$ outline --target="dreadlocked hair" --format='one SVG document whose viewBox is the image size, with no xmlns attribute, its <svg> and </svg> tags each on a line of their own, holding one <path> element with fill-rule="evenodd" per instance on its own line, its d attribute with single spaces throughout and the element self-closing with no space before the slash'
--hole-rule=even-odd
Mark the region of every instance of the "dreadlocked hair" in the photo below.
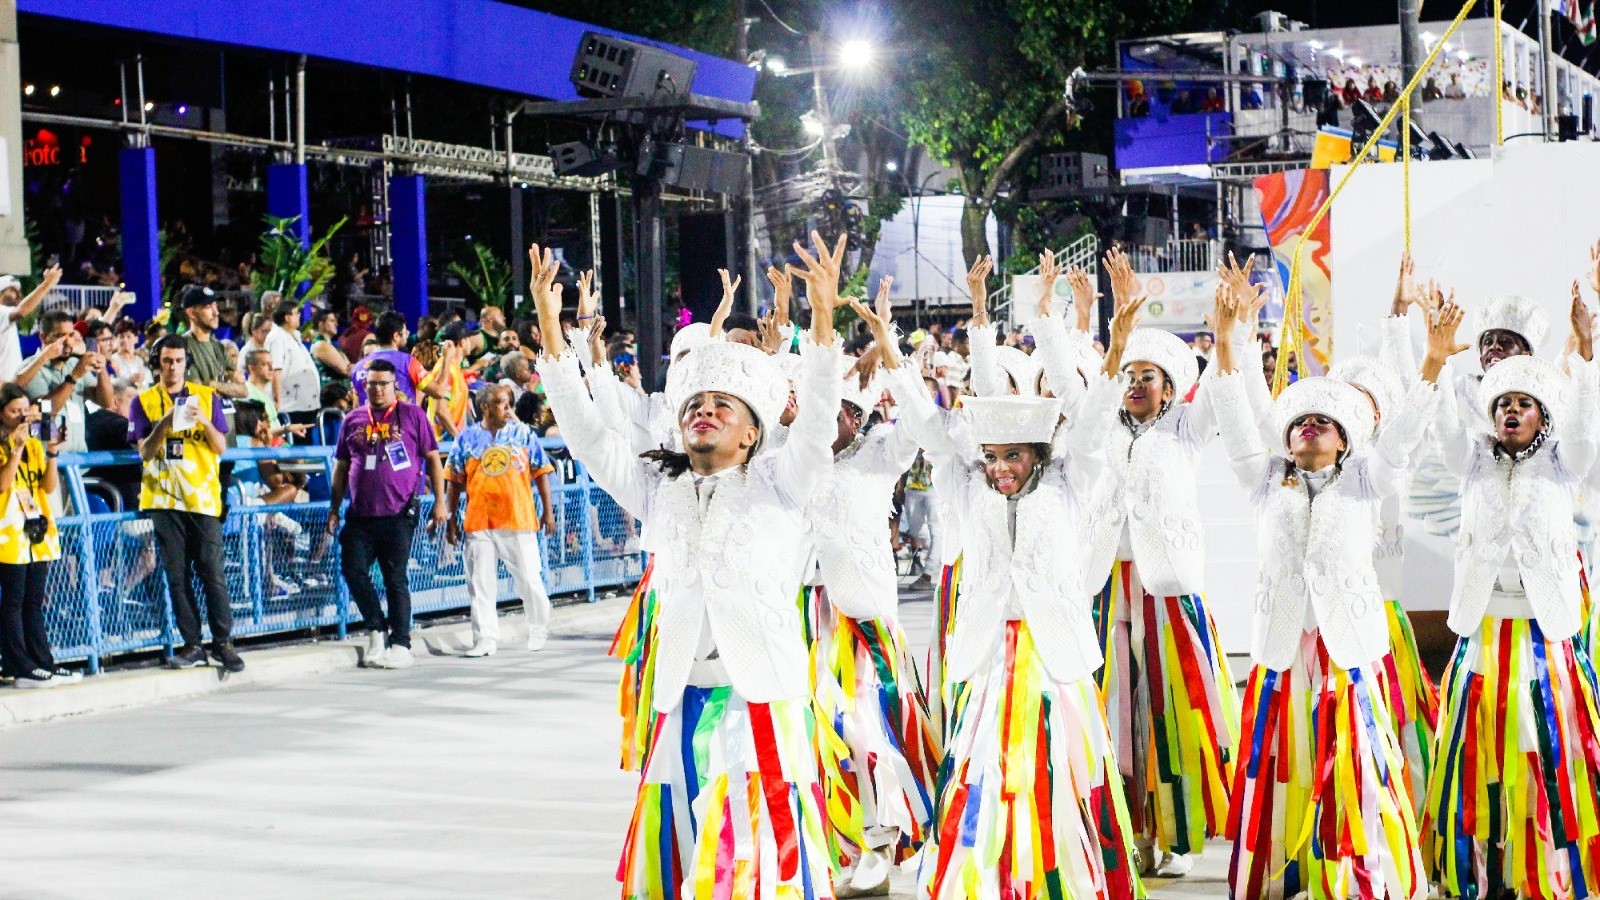
<svg viewBox="0 0 1600 900">
<path fill-rule="evenodd" d="M 643 459 L 657 464 L 661 472 L 670 477 L 677 477 L 682 475 L 690 469 L 690 459 L 688 454 L 671 450 L 663 445 L 657 449 L 644 452 L 638 455 Z"/>
</svg>

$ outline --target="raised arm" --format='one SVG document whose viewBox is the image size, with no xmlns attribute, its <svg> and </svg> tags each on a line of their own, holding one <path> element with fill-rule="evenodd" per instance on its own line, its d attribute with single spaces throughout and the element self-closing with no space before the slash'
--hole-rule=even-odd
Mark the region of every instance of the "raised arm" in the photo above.
<svg viewBox="0 0 1600 900">
<path fill-rule="evenodd" d="M 29 317 L 38 309 L 42 302 L 59 283 L 62 277 L 62 271 L 59 265 L 48 267 L 44 272 L 40 284 L 21 301 L 13 312 L 12 320 L 20 320 Z"/>
<path fill-rule="evenodd" d="M 1129 335 L 1137 323 L 1140 309 L 1148 298 L 1140 289 L 1130 262 L 1122 251 L 1115 248 L 1106 254 L 1105 262 L 1112 281 L 1115 310 L 1110 329 L 1109 342 L 1102 372 L 1109 378 L 1115 378 L 1120 374 L 1123 354 Z"/>
<path fill-rule="evenodd" d="M 1273 462 L 1256 424 L 1256 416 L 1246 395 L 1244 377 L 1239 370 L 1232 341 L 1220 341 L 1216 344 L 1217 372 L 1208 392 L 1208 398 L 1213 408 L 1222 441 L 1237 478 L 1246 489 L 1253 492 L 1262 486 L 1270 473 Z M 1220 333 L 1231 334 L 1241 316 L 1241 306 L 1225 283 L 1217 293 L 1214 318 Z"/>
<path fill-rule="evenodd" d="M 946 414 L 934 404 L 923 384 L 921 374 L 912 366 L 906 365 L 894 340 L 887 297 L 880 297 L 877 311 L 854 299 L 850 302 L 861 320 L 868 324 L 880 349 L 880 362 L 886 373 L 886 381 L 900 414 L 895 429 L 925 450 L 935 461 L 935 467 L 961 467 L 967 463 L 944 418 Z"/>
<path fill-rule="evenodd" d="M 986 255 L 975 261 L 966 276 L 972 311 L 969 328 L 971 387 L 976 396 L 1002 396 L 1007 394 L 1006 374 L 1000 367 L 996 353 L 995 328 L 989 319 L 987 309 L 987 278 L 992 268 L 992 258 Z"/>
<path fill-rule="evenodd" d="M 839 278 L 847 240 L 843 234 L 831 250 L 814 230 L 812 234 L 815 258 L 796 241 L 795 248 L 806 268 L 796 273 L 807 282 L 812 311 L 812 340 L 802 345 L 801 377 L 797 386 L 798 410 L 776 463 L 778 485 L 796 506 L 805 506 L 832 466 L 832 444 L 836 435 L 842 382 L 839 376 L 840 351 L 833 328 L 834 311 L 839 303 Z"/>
<path fill-rule="evenodd" d="M 709 324 L 709 332 L 712 339 L 720 338 L 723 334 L 725 321 L 731 315 L 737 290 L 742 280 L 742 276 L 737 276 L 730 279 L 730 273 L 725 269 L 718 269 L 722 287 L 722 295 L 718 306 L 714 312 Z"/>
<path fill-rule="evenodd" d="M 1594 317 L 1582 299 L 1578 284 L 1574 281 L 1571 322 L 1578 353 L 1584 360 L 1572 366 L 1570 375 L 1574 392 L 1574 403 L 1571 428 L 1562 437 L 1558 447 L 1562 463 L 1581 480 L 1594 465 L 1600 448 L 1597 444 L 1600 428 L 1596 421 L 1600 414 L 1600 377 L 1593 360 Z"/>
</svg>

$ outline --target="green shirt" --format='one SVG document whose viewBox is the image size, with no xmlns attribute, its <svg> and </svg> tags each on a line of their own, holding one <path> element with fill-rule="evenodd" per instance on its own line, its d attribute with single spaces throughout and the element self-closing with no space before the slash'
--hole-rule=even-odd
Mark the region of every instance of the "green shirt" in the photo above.
<svg viewBox="0 0 1600 900">
<path fill-rule="evenodd" d="M 214 336 L 209 341 L 200 341 L 192 334 L 188 334 L 184 337 L 189 353 L 186 380 L 209 386 L 229 382 L 229 369 L 226 350 Z"/>
</svg>

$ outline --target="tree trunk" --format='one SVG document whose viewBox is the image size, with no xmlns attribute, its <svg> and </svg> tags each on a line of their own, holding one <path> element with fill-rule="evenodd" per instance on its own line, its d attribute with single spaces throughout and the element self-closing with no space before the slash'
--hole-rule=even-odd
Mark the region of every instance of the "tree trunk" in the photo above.
<svg viewBox="0 0 1600 900">
<path fill-rule="evenodd" d="M 990 253 L 986 229 L 989 208 L 976 198 L 968 194 L 964 199 L 961 222 L 962 249 L 966 264 L 969 268 L 979 258 Z"/>
</svg>

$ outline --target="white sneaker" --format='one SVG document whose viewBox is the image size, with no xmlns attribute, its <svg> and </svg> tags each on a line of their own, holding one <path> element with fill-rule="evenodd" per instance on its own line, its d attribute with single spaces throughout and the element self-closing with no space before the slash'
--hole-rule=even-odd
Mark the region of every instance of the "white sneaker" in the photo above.
<svg viewBox="0 0 1600 900">
<path fill-rule="evenodd" d="M 527 644 L 528 651 L 538 651 L 544 648 L 548 640 L 548 628 L 535 626 L 530 628 Z"/>
<path fill-rule="evenodd" d="M 387 652 L 386 637 L 384 633 L 376 631 L 368 632 L 365 652 L 363 656 L 363 664 L 370 668 L 383 668 L 383 659 Z"/>
<path fill-rule="evenodd" d="M 380 661 L 379 666 L 386 669 L 402 669 L 411 667 L 415 660 L 409 647 L 398 645 L 391 645 Z"/>
<path fill-rule="evenodd" d="M 838 897 L 887 896 L 890 885 L 889 879 L 893 868 L 887 849 L 868 849 L 863 852 L 856 864 L 847 884 L 837 891 Z"/>
<path fill-rule="evenodd" d="M 1192 856 L 1167 852 L 1163 852 L 1160 859 L 1153 873 L 1154 877 L 1169 878 L 1175 878 L 1187 875 L 1193 869 L 1193 861 Z"/>
<path fill-rule="evenodd" d="M 270 583 L 274 593 L 286 596 L 294 596 L 301 592 L 299 586 L 275 574 L 270 577 Z"/>
<path fill-rule="evenodd" d="M 490 640 L 484 640 L 480 639 L 474 643 L 472 647 L 465 651 L 463 655 L 468 658 L 479 658 L 491 656 L 495 654 L 497 650 L 497 642 Z"/>
<path fill-rule="evenodd" d="M 19 689 L 46 689 L 58 686 L 61 682 L 56 681 L 48 670 L 40 669 L 35 669 L 27 673 L 17 676 L 14 681 L 14 686 Z"/>
</svg>

